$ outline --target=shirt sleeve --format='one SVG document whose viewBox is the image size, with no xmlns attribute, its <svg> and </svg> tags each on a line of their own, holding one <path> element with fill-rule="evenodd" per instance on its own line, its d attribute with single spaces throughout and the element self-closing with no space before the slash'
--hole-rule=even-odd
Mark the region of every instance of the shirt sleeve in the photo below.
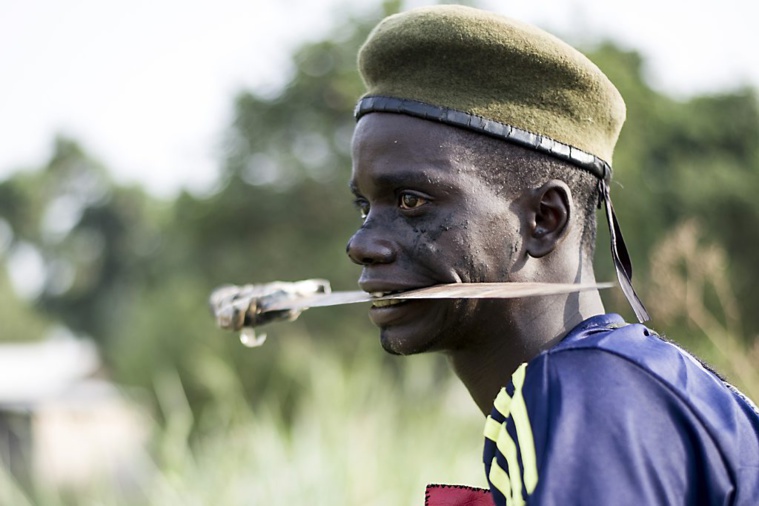
<svg viewBox="0 0 759 506">
<path fill-rule="evenodd" d="M 648 371 L 616 354 L 596 349 L 581 349 L 543 355 L 517 370 L 510 385 L 501 391 L 486 425 L 484 463 L 496 505 L 581 505 L 612 504 L 618 505 L 723 504 L 730 493 L 732 482 L 719 450 L 697 417 L 685 403 Z"/>
</svg>

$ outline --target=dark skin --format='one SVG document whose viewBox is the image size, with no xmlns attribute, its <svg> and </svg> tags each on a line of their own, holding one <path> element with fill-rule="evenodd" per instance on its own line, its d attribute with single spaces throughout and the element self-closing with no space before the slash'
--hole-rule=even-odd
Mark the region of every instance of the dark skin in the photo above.
<svg viewBox="0 0 759 506">
<path fill-rule="evenodd" d="M 521 282 L 595 283 L 591 259 L 584 255 L 581 243 L 582 228 L 576 217 L 570 189 L 562 181 L 550 180 L 538 187 L 505 196 L 481 177 L 476 156 L 459 145 L 453 127 L 398 114 L 370 113 L 358 121 L 353 140 L 353 168 L 351 187 L 365 222 L 348 242 L 347 252 L 351 260 L 363 267 L 358 285 L 367 292 L 392 292 L 456 282 Z M 586 318 L 605 312 L 597 290 L 574 294 L 516 299 L 409 300 L 384 307 L 373 306 L 369 316 L 380 329 L 381 344 L 389 352 L 402 355 L 433 351 L 445 352 L 454 370 L 484 415 L 491 412 L 493 400 L 518 366 L 557 343 L 566 333 Z M 506 172 L 520 169 L 508 166 Z"/>
</svg>

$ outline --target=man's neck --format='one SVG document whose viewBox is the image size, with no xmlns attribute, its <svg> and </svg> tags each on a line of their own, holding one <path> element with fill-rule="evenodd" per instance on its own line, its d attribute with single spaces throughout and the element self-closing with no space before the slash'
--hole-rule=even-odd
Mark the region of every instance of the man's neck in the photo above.
<svg viewBox="0 0 759 506">
<path fill-rule="evenodd" d="M 517 314 L 503 315 L 499 322 L 483 326 L 489 334 L 480 339 L 472 339 L 472 346 L 451 351 L 447 353 L 451 365 L 484 415 L 491 413 L 494 398 L 500 389 L 507 385 L 513 372 L 523 363 L 528 362 L 541 353 L 555 345 L 580 323 L 591 316 L 605 312 L 598 292 L 594 290 L 557 297 L 526 299 Z"/>
</svg>

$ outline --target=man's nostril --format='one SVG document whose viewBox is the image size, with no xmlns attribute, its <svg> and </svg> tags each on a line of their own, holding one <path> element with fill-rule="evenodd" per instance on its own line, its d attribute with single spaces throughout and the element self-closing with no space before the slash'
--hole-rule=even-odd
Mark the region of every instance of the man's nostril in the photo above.
<svg viewBox="0 0 759 506">
<path fill-rule="evenodd" d="M 346 251 L 351 261 L 359 265 L 371 265 L 392 262 L 395 258 L 394 250 L 391 243 L 381 238 L 378 238 L 364 229 L 357 232 L 348 243 Z"/>
</svg>

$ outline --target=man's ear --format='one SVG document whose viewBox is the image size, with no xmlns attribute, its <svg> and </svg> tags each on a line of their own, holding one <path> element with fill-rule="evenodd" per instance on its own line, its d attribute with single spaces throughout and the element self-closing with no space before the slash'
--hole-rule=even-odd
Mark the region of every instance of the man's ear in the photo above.
<svg viewBox="0 0 759 506">
<path fill-rule="evenodd" d="M 570 217 L 573 210 L 571 192 L 567 185 L 561 180 L 551 180 L 532 192 L 528 206 L 526 248 L 529 255 L 535 258 L 539 258 L 551 253 L 567 234 Z"/>
</svg>

